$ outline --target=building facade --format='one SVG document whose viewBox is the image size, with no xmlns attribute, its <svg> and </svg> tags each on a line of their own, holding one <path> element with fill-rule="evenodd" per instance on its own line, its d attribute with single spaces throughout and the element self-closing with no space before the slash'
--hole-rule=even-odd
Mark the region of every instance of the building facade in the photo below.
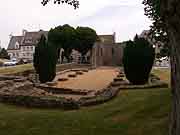
<svg viewBox="0 0 180 135">
<path fill-rule="evenodd" d="M 30 63 L 33 59 L 33 55 L 35 50 L 35 47 L 39 41 L 40 38 L 42 34 L 46 35 L 47 36 L 48 31 L 43 31 L 41 30 L 37 32 L 29 32 L 25 30 L 23 30 L 22 35 L 23 36 L 11 36 L 11 37 L 7 50 L 9 55 L 11 59 L 14 58 L 16 58 L 18 60 L 22 59 L 26 61 L 30 61 Z"/>
<path fill-rule="evenodd" d="M 95 67 L 102 66 L 121 66 L 122 64 L 123 52 L 123 48 L 124 50 L 125 45 L 121 43 L 116 43 L 115 40 L 115 34 L 111 35 L 99 35 L 100 41 L 95 44 L 92 50 L 92 55 L 91 59 L 92 63 Z"/>
</svg>

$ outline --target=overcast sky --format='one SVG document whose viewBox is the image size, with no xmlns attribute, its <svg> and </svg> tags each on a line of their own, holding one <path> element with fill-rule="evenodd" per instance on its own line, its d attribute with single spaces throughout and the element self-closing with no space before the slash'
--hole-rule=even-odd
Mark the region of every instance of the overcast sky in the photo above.
<svg viewBox="0 0 180 135">
<path fill-rule="evenodd" d="M 30 31 L 40 30 L 38 29 L 48 30 L 56 26 L 65 24 L 69 24 L 75 27 L 78 26 L 88 26 L 94 28 L 98 34 L 111 34 L 116 31 L 117 37 L 117 42 L 132 39 L 136 33 L 141 33 L 144 29 L 149 29 L 150 21 L 144 14 L 144 8 L 142 4 L 142 0 L 92 0 L 80 0 L 80 8 L 76 10 L 73 9 L 73 7 L 66 5 L 54 5 L 51 3 L 44 7 L 40 4 L 42 0 L 3 0 L 0 5 L 0 34 L 1 46 L 7 47 L 9 40 L 9 34 L 17 35 L 21 35 L 23 29 Z"/>
</svg>

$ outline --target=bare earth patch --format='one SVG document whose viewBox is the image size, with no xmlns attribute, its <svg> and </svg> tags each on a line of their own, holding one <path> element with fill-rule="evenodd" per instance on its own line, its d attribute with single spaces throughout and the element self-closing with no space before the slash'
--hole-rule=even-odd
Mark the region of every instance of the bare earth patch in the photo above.
<svg viewBox="0 0 180 135">
<path fill-rule="evenodd" d="M 58 88 L 78 89 L 85 90 L 97 90 L 97 91 L 105 88 L 109 85 L 118 74 L 118 68 L 110 68 L 102 67 L 97 69 L 91 70 L 88 72 L 84 72 L 84 74 L 83 75 L 79 75 L 75 78 L 68 78 L 70 79 L 64 82 L 59 82 L 57 85 Z M 67 78 L 68 75 L 76 72 L 67 72 L 67 73 L 60 75 L 57 76 L 57 80 L 59 78 Z"/>
</svg>

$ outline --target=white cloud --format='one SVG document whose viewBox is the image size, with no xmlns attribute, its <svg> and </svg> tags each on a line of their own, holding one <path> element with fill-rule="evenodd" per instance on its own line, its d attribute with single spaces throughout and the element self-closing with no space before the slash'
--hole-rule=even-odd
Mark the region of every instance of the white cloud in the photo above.
<svg viewBox="0 0 180 135">
<path fill-rule="evenodd" d="M 143 14 L 143 9 L 142 0 L 98 0 L 94 1 L 86 0 L 80 0 L 80 9 L 74 10 L 71 6 L 65 5 L 55 5 L 51 3 L 44 7 L 40 4 L 42 0 L 4 0 L 0 6 L 0 17 L 1 15 L 0 22 L 1 22 L 0 29 L 0 39 L 2 42 L 2 46 L 7 47 L 9 40 L 8 36 L 11 32 L 15 35 L 17 34 L 21 34 L 22 29 L 26 29 L 30 31 L 33 30 L 37 30 L 40 28 L 45 30 L 49 30 L 50 28 L 55 26 L 60 25 L 67 23 L 74 26 L 81 25 L 85 25 L 90 26 L 96 29 L 98 33 L 111 33 L 115 30 L 118 34 L 119 40 L 124 40 L 128 39 L 132 37 L 134 33 L 142 31 L 143 29 L 147 29 L 150 23 Z"/>
</svg>

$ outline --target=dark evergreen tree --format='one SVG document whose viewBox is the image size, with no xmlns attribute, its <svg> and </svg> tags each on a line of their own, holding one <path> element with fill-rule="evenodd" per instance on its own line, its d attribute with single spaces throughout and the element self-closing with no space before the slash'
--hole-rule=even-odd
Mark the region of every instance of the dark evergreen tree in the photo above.
<svg viewBox="0 0 180 135">
<path fill-rule="evenodd" d="M 134 41 L 128 41 L 124 50 L 123 62 L 124 68 L 125 73 L 128 80 L 133 84 L 140 85 L 140 84 L 144 84 L 148 82 L 149 75 L 153 65 L 155 56 L 155 49 L 151 46 L 149 42 L 143 38 L 138 38 L 137 35 L 134 39 Z"/>
<path fill-rule="evenodd" d="M 57 51 L 55 46 L 52 45 L 46 41 L 46 37 L 43 35 L 42 35 L 40 40 L 35 49 L 34 60 L 34 66 L 37 74 L 39 74 L 39 79 L 41 83 L 43 83 L 51 81 L 55 78 L 56 74 L 56 56 L 57 58 L 56 53 L 57 55 L 56 51 Z"/>
<path fill-rule="evenodd" d="M 7 50 L 4 48 L 3 47 L 0 51 L 0 58 L 5 59 L 10 59 L 10 55 L 9 57 Z"/>
</svg>

